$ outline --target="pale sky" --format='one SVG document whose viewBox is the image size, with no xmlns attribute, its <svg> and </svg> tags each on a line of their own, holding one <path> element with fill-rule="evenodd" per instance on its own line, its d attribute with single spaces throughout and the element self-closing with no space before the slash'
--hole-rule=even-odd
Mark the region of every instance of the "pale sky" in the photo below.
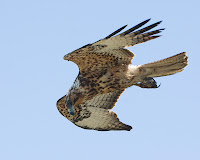
<svg viewBox="0 0 200 160">
<path fill-rule="evenodd" d="M 199 103 L 200 95 L 199 74 L 200 62 L 199 43 L 200 13 L 199 8 L 200 4 L 198 0 L 183 1 L 179 0 L 159 1 L 154 0 L 150 1 L 116 0 L 87 1 L 49 0 L 9 0 L 0 2 L 0 51 L 1 55 L 0 62 L 0 95 L 1 99 L 0 112 L 0 160 L 65 160 L 69 159 L 94 160 L 105 160 L 110 159 L 119 160 L 123 159 L 146 160 L 200 160 L 200 107 Z M 164 20 L 156 29 L 165 28 L 160 38 L 129 48 L 136 56 L 132 64 L 142 64 L 162 59 L 186 51 L 189 57 L 189 64 L 184 71 L 175 75 L 156 79 L 162 85 L 157 89 L 144 89 L 133 86 L 124 92 L 113 110 L 117 113 L 121 121 L 133 127 L 131 131 L 119 131 L 101 132 L 81 129 L 70 122 L 57 111 L 56 102 L 59 98 L 66 94 L 78 74 L 78 68 L 74 63 L 62 60 L 64 55 L 82 46 L 96 41 L 108 35 L 117 29 L 127 24 L 129 28 L 151 17 L 149 24 Z"/>
</svg>

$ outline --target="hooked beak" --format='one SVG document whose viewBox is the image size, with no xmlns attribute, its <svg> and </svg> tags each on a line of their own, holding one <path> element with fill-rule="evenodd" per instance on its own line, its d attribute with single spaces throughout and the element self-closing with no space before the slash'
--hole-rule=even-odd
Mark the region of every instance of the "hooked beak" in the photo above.
<svg viewBox="0 0 200 160">
<path fill-rule="evenodd" d="M 74 116 L 75 114 L 75 108 L 71 100 L 67 100 L 66 98 L 65 102 L 67 107 L 68 112 L 72 115 Z"/>
<path fill-rule="evenodd" d="M 67 108 L 69 113 L 74 116 L 75 114 L 75 109 L 72 105 L 68 105 Z"/>
</svg>

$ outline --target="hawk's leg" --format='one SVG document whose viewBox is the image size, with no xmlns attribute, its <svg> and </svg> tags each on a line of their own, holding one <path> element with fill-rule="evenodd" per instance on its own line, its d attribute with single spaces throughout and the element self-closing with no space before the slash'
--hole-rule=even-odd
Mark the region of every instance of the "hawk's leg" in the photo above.
<svg viewBox="0 0 200 160">
<path fill-rule="evenodd" d="M 143 88 L 157 88 L 161 86 L 159 85 L 158 87 L 157 83 L 153 78 L 149 77 L 145 77 L 145 78 L 140 81 L 142 82 L 139 82 L 135 85 L 140 87 Z"/>
</svg>

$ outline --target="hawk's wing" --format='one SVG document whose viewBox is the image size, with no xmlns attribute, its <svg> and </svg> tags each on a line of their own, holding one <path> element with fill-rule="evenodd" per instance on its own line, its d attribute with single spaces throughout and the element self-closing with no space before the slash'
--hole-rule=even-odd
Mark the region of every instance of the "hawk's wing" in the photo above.
<svg viewBox="0 0 200 160">
<path fill-rule="evenodd" d="M 107 109 L 92 107 L 87 107 L 88 111 L 91 113 L 89 117 L 77 122 L 75 122 L 76 125 L 82 128 L 87 129 L 92 129 L 101 131 L 118 130 L 125 130 L 129 131 L 133 128 L 132 127 L 121 122 L 120 121 L 117 116 L 117 114 L 112 111 L 110 111 Z"/>
<path fill-rule="evenodd" d="M 142 26 L 147 23 L 150 19 L 147 20 L 116 36 L 114 36 L 127 26 L 122 27 L 105 38 L 92 44 L 89 44 L 68 54 L 63 57 L 65 58 L 63 59 L 72 61 L 77 64 L 80 70 L 80 72 L 95 71 L 99 70 L 103 68 L 109 68 L 116 65 L 125 64 L 130 64 L 132 59 L 135 55 L 130 51 L 123 48 L 126 47 L 133 46 L 137 44 L 145 42 L 156 38 L 160 36 L 155 36 L 155 34 L 160 33 L 162 29 L 154 30 L 156 31 L 146 32 L 148 31 L 156 26 L 161 23 L 161 21 L 148 26 L 142 29 L 138 29 Z"/>
<path fill-rule="evenodd" d="M 82 118 L 78 117 L 77 119 L 82 119 L 80 120 L 74 121 L 73 122 L 72 117 L 65 109 L 64 111 L 65 106 L 64 97 L 59 100 L 58 99 L 57 105 L 58 109 L 61 113 L 64 116 L 81 128 L 99 130 L 105 130 L 103 131 L 110 130 L 128 130 L 128 131 L 132 129 L 132 127 L 123 123 L 118 119 L 117 114 L 112 111 L 108 110 L 112 108 L 113 108 L 119 97 L 123 91 L 124 90 L 120 91 L 117 91 L 109 93 L 98 95 L 96 96 L 92 99 L 85 102 L 85 105 L 88 112 L 89 110 L 89 116 L 86 118 Z M 82 116 L 81 112 L 79 115 Z"/>
</svg>

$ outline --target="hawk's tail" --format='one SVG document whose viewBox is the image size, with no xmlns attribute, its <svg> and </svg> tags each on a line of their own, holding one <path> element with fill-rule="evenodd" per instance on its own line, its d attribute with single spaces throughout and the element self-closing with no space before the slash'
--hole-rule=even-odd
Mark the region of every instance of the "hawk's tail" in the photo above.
<svg viewBox="0 0 200 160">
<path fill-rule="evenodd" d="M 138 76 L 147 77 L 158 77 L 171 75 L 176 73 L 179 72 L 183 71 L 183 68 L 187 66 L 188 58 L 185 51 L 181 53 L 168 58 L 154 62 L 142 65 L 139 65 L 137 68 L 137 72 Z"/>
</svg>

